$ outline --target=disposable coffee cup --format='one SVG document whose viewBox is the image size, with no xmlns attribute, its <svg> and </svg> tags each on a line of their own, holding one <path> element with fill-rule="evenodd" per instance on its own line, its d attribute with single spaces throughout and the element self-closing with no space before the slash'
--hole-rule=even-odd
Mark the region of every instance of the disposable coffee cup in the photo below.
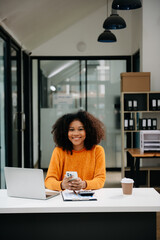
<svg viewBox="0 0 160 240">
<path fill-rule="evenodd" d="M 130 178 L 124 178 L 121 180 L 122 190 L 124 195 L 131 195 L 132 193 L 134 180 Z"/>
</svg>

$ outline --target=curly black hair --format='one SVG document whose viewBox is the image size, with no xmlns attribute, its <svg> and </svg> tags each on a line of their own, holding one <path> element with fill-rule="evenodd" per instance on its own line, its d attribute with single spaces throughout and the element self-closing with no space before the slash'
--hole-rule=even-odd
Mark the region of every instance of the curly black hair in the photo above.
<svg viewBox="0 0 160 240">
<path fill-rule="evenodd" d="M 85 148 L 88 150 L 92 149 L 93 146 L 99 143 L 100 143 L 101 140 L 105 138 L 105 127 L 103 123 L 88 112 L 80 110 L 79 112 L 66 114 L 59 118 L 52 127 L 52 131 L 51 132 L 53 135 L 53 139 L 56 145 L 56 146 L 60 147 L 64 150 L 70 151 L 72 153 L 73 148 L 72 144 L 68 138 L 68 132 L 70 123 L 74 121 L 75 120 L 79 120 L 83 125 L 86 132 L 86 137 L 84 143 Z"/>
</svg>

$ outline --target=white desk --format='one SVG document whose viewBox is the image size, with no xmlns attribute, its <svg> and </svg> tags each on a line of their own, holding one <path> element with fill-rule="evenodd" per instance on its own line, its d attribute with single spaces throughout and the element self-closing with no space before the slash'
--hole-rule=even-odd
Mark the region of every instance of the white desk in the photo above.
<svg viewBox="0 0 160 240">
<path fill-rule="evenodd" d="M 133 195 L 122 195 L 122 188 L 110 189 L 104 188 L 96 191 L 96 194 L 98 201 L 84 201 L 64 202 L 61 195 L 47 200 L 24 199 L 7 197 L 7 193 L 6 190 L 0 190 L 0 225 L 1 229 L 0 236 L 9 237 L 4 239 L 10 239 L 14 237 L 21 240 L 22 234 L 26 236 L 26 239 L 42 239 L 51 237 L 54 239 L 69 239 L 70 235 L 75 234 L 74 237 L 78 234 L 79 238 L 88 239 L 99 239 L 106 234 L 107 239 L 124 239 L 137 239 L 153 240 L 156 239 L 156 212 L 160 211 L 160 195 L 152 188 L 133 188 Z M 83 238 L 85 233 L 86 238 Z M 69 234 L 68 238 L 65 236 Z"/>
</svg>

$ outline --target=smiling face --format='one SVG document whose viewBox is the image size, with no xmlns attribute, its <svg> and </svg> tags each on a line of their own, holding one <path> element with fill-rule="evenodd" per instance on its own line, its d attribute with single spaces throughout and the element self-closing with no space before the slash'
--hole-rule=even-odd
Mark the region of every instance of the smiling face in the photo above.
<svg viewBox="0 0 160 240">
<path fill-rule="evenodd" d="M 75 120 L 71 122 L 69 126 L 68 135 L 69 140 L 70 140 L 73 145 L 73 149 L 78 151 L 79 150 L 83 149 L 84 147 L 84 141 L 86 137 L 86 132 L 82 123 L 78 120 Z"/>
</svg>

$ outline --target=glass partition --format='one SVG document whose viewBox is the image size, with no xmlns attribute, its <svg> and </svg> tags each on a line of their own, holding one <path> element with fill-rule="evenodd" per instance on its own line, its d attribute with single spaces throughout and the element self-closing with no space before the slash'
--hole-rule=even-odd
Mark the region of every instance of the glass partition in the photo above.
<svg viewBox="0 0 160 240">
<path fill-rule="evenodd" d="M 11 84 L 12 108 L 12 162 L 13 160 L 12 164 L 14 167 L 18 167 L 18 135 L 19 131 L 18 126 L 18 109 L 17 94 L 18 88 L 17 90 L 18 85 L 17 70 L 17 52 L 12 46 L 11 49 Z"/>
<path fill-rule="evenodd" d="M 21 64 L 20 66 L 21 58 L 21 51 L 19 47 L 5 34 L 0 31 L 0 75 L 0 187 L 5 189 L 4 170 L 4 166 L 9 166 L 20 167 L 22 159 L 22 149 L 21 132 L 22 134 L 21 127 L 21 88 Z"/>
<path fill-rule="evenodd" d="M 41 165 L 40 163 L 41 168 L 48 168 L 49 163 L 50 159 L 54 146 L 53 140 L 51 134 L 52 126 L 59 117 L 66 113 L 70 112 L 74 112 L 80 109 L 85 107 L 85 79 L 84 81 L 85 68 L 84 67 L 85 65 L 83 60 L 81 63 L 77 60 L 71 60 L 65 61 L 41 61 L 40 66 L 41 70 L 40 73 L 40 97 L 41 95 L 40 103 L 41 101 L 40 108 L 40 136 L 41 142 L 40 146 L 41 150 Z"/>
<path fill-rule="evenodd" d="M 0 188 L 4 188 L 5 186 L 4 175 L 5 157 L 5 107 L 4 84 L 4 78 L 5 80 L 4 71 L 4 59 L 5 55 L 4 54 L 4 50 L 6 46 L 6 44 L 4 40 L 0 38 Z"/>
<path fill-rule="evenodd" d="M 40 60 L 40 78 L 39 76 L 40 84 L 40 150 L 41 154 L 40 168 L 48 168 L 54 145 L 51 133 L 52 126 L 57 119 L 62 115 L 69 112 L 73 112 L 82 109 L 86 110 L 101 120 L 106 125 L 106 139 L 100 143 L 104 147 L 106 154 L 106 168 L 112 168 L 121 167 L 121 141 L 120 118 L 120 72 L 126 72 L 126 59 L 124 60 L 52 60 L 48 61 L 44 60 Z"/>
<path fill-rule="evenodd" d="M 120 118 L 120 72 L 126 72 L 126 60 L 93 60 L 91 61 L 87 61 L 87 99 L 88 105 L 87 110 L 92 114 L 97 117 L 105 124 L 106 128 L 106 140 L 101 143 L 105 149 L 106 155 L 106 166 L 109 168 L 117 167 L 121 167 L 121 141 Z"/>
</svg>

